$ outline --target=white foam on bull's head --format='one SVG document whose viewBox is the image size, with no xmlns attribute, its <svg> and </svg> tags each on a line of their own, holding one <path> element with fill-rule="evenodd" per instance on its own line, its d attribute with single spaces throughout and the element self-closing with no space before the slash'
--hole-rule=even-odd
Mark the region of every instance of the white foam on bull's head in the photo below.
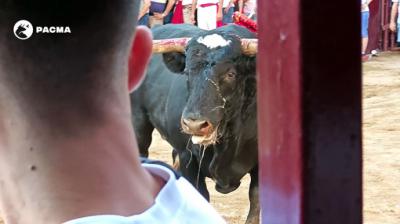
<svg viewBox="0 0 400 224">
<path fill-rule="evenodd" d="M 221 35 L 217 34 L 213 34 L 202 37 L 197 38 L 197 42 L 206 46 L 210 49 L 213 49 L 219 47 L 223 47 L 227 46 L 231 44 L 231 40 L 227 40 L 222 37 Z"/>
</svg>

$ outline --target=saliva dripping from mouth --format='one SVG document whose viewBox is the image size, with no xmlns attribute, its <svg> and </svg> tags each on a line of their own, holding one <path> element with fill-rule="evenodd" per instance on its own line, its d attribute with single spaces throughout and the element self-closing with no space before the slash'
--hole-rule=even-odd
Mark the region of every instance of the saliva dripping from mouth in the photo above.
<svg viewBox="0 0 400 224">
<path fill-rule="evenodd" d="M 198 168 L 197 177 L 196 184 L 196 188 L 199 189 L 199 184 L 200 174 L 202 163 L 204 156 L 206 147 L 202 145 L 200 147 L 200 160 Z"/>
</svg>

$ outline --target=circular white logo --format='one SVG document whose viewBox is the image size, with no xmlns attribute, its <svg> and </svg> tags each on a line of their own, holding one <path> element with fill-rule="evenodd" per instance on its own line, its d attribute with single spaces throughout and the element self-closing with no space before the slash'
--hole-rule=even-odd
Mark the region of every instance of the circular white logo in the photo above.
<svg viewBox="0 0 400 224">
<path fill-rule="evenodd" d="M 25 40 L 31 37 L 33 33 L 33 27 L 31 23 L 29 21 L 25 20 L 19 20 L 14 26 L 14 30 L 13 28 L 14 34 L 18 39 Z"/>
</svg>

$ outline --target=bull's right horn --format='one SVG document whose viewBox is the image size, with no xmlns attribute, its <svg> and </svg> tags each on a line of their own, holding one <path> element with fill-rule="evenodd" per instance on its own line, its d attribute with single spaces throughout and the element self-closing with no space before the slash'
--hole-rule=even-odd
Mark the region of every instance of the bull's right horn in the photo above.
<svg viewBox="0 0 400 224">
<path fill-rule="evenodd" d="M 242 53 L 246 55 L 253 56 L 257 54 L 258 42 L 258 40 L 256 39 L 243 39 L 245 38 L 241 39 L 241 43 Z"/>
<path fill-rule="evenodd" d="M 183 53 L 185 52 L 185 48 L 187 44 L 190 40 L 192 38 L 174 38 L 172 39 L 167 39 L 157 40 L 153 40 L 153 53 L 159 53 L 178 52 Z"/>
</svg>

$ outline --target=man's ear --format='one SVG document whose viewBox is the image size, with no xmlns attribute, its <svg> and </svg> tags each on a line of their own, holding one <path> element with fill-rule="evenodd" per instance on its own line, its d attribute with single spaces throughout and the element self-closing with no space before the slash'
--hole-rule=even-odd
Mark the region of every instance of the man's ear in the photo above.
<svg viewBox="0 0 400 224">
<path fill-rule="evenodd" d="M 131 92 L 140 85 L 141 82 L 144 78 L 147 66 L 150 60 L 152 53 L 152 36 L 151 32 L 147 27 L 143 26 L 138 26 L 136 29 L 136 33 L 134 38 L 130 55 L 129 60 L 129 68 L 128 87 L 130 92 Z"/>
</svg>

